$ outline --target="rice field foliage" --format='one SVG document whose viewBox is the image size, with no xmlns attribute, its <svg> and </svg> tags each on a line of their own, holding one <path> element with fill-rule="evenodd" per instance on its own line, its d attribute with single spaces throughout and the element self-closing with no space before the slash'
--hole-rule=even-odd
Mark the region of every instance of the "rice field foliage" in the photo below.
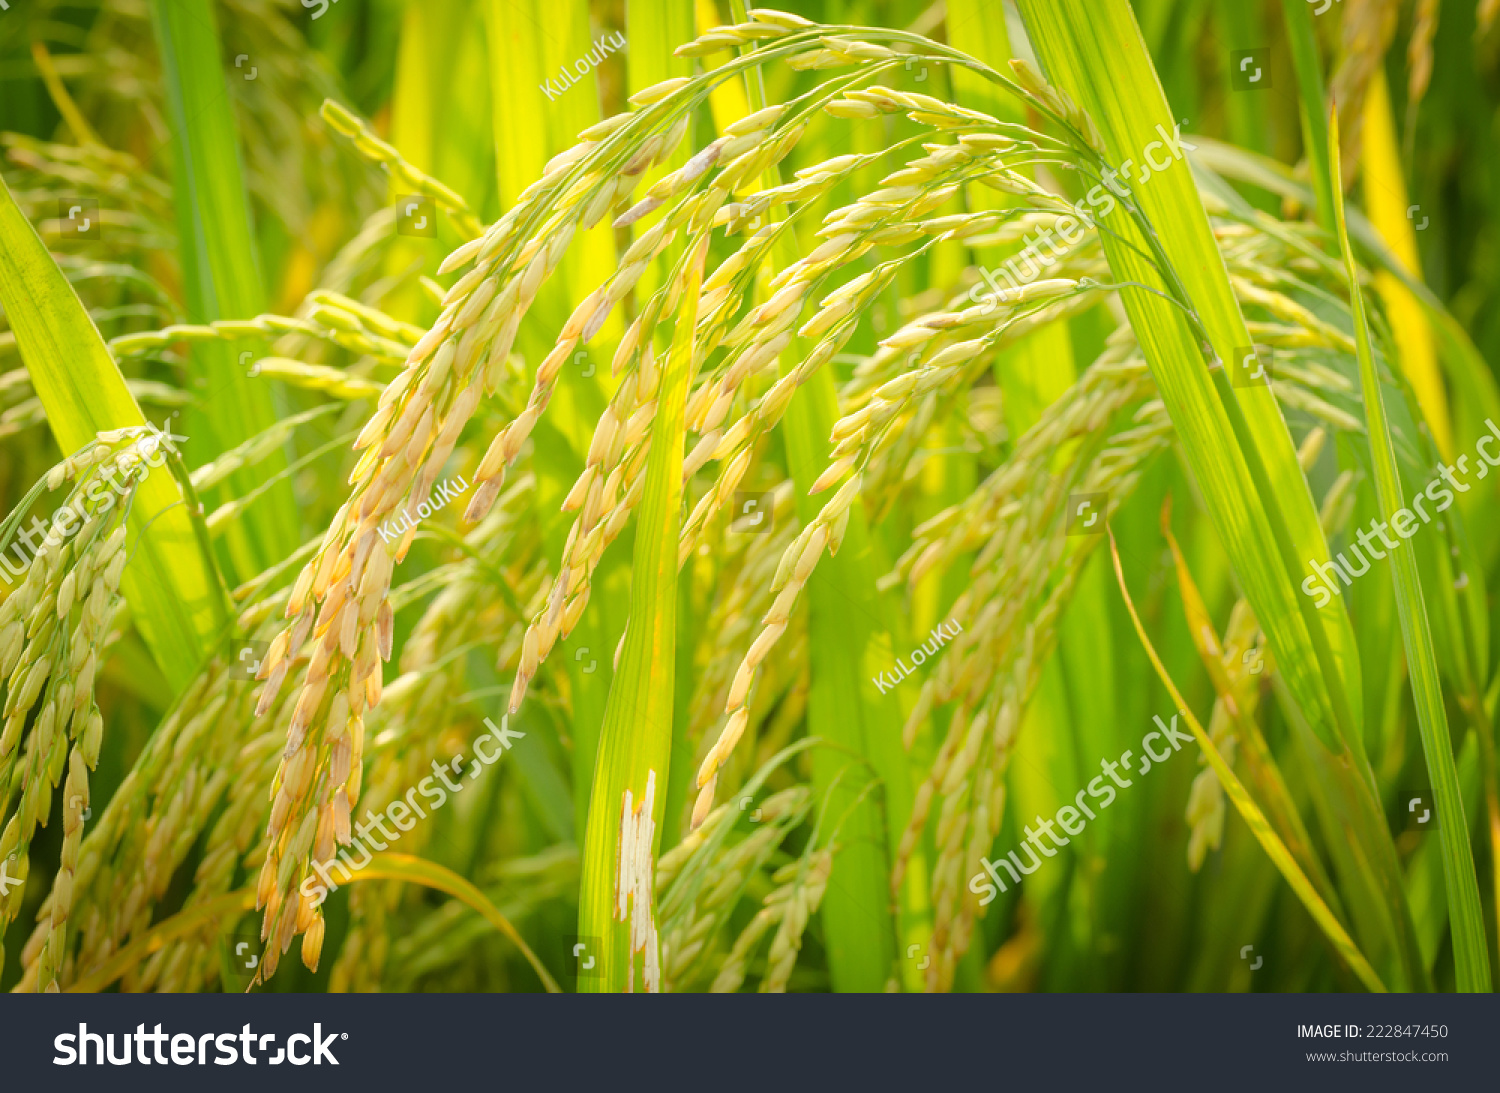
<svg viewBox="0 0 1500 1093">
<path fill-rule="evenodd" d="M 787 12 L 720 0 L 518 2 L 22 0 L 0 15 L 0 558 L 0 987 L 20 991 L 569 991 L 1492 990 L 1500 839 L 1491 628 L 1500 432 L 1490 134 L 1473 110 L 1496 99 L 1496 4 L 1351 1 L 1332 7 L 1198 0 L 808 1 Z"/>
</svg>

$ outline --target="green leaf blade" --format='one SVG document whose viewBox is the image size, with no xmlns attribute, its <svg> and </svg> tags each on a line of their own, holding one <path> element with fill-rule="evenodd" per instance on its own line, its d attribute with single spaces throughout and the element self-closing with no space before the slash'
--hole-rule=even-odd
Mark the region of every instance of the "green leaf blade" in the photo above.
<svg viewBox="0 0 1500 1093">
<path fill-rule="evenodd" d="M 1314 775 L 1315 800 L 1362 947 L 1396 989 L 1421 989 L 1426 978 L 1395 851 L 1363 749 L 1360 670 L 1353 632 L 1341 603 L 1316 611 L 1298 588 L 1304 565 L 1329 558 L 1312 497 L 1279 406 L 1269 389 L 1231 389 L 1221 364 L 1253 345 L 1188 163 L 1168 155 L 1175 125 L 1127 0 L 1017 0 L 1037 51 L 1053 82 L 1087 110 L 1101 131 L 1108 160 L 1125 180 L 1140 217 L 1136 218 L 1123 197 L 1099 219 L 1125 238 L 1107 237 L 1104 245 L 1117 283 L 1142 283 L 1157 291 L 1124 287 L 1120 295 L 1237 580 L 1274 648 L 1289 701 L 1284 703 Z M 1175 304 L 1162 296 L 1175 285 L 1181 297 Z"/>
<path fill-rule="evenodd" d="M 237 137 L 238 131 L 220 64 L 220 47 L 213 10 L 207 0 L 152 0 L 152 19 L 161 56 L 174 152 L 174 184 L 184 288 L 191 323 L 253 318 L 265 311 L 265 297 Z M 210 459 L 275 425 L 278 415 L 270 386 L 250 379 L 247 354 L 265 355 L 262 344 L 213 342 L 194 346 L 191 355 L 202 387 L 201 410 L 188 413 L 189 450 Z M 272 484 L 250 520 L 236 521 L 225 536 L 237 576 L 245 580 L 289 555 L 299 544 L 296 498 L 289 481 Z M 255 471 L 237 470 L 219 497 L 242 496 L 287 467 L 286 455 L 277 452 Z M 246 56 L 241 67 L 244 77 L 252 76 L 256 59 Z"/>
<path fill-rule="evenodd" d="M 653 422 L 643 498 L 638 519 L 630 589 L 630 613 L 619 667 L 611 684 L 595 761 L 582 864 L 579 910 L 579 935 L 603 939 L 600 975 L 580 985 L 593 991 L 626 991 L 634 976 L 630 923 L 615 920 L 618 887 L 624 882 L 624 864 L 619 862 L 623 803 L 629 799 L 639 811 L 649 798 L 652 841 L 648 876 L 654 874 L 668 795 L 673 732 L 678 566 L 687 389 L 695 370 L 693 335 L 708 239 L 705 235 L 687 260 L 681 308 L 662 378 L 657 413 Z"/>
<path fill-rule="evenodd" d="M 76 450 L 103 430 L 146 425 L 146 420 L 77 295 L 14 200 L 8 187 L 0 180 L 0 300 L 56 441 L 64 453 Z M 157 468 L 139 485 L 130 519 L 130 548 L 137 552 L 125 570 L 122 586 L 135 621 L 165 677 L 178 692 L 191 681 L 208 651 L 230 621 L 221 579 L 201 550 L 180 490 L 167 469 Z"/>
<path fill-rule="evenodd" d="M 1477 879 L 1429 621 L 1415 551 L 1389 551 L 1403 641 L 1424 755 L 1436 809 L 1458 989 L 1467 992 L 1489 992 L 1492 983 Z M 1391 428 L 1385 410 L 1356 263 L 1344 218 L 1342 195 L 1331 185 L 1339 243 L 1349 282 L 1361 386 L 1377 494 L 1382 515 L 1389 521 L 1403 507 Z M 1334 110 L 1328 128 L 1328 171 L 1335 180 L 1339 173 L 1338 118 Z"/>
</svg>

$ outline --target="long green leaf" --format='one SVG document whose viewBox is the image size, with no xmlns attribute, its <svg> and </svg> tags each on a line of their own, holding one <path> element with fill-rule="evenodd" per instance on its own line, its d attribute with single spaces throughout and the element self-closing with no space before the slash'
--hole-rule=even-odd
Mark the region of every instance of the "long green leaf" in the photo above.
<svg viewBox="0 0 1500 1093">
<path fill-rule="evenodd" d="M 1096 686 L 1069 692 L 1062 675 L 1079 640 L 1108 641 L 1108 613 L 1099 581 L 1085 580 L 1078 586 L 1061 625 L 1057 651 L 1027 709 L 1016 753 L 1006 772 L 1019 815 L 1044 814 L 1058 808 L 1057 786 L 1071 784 L 1080 774 L 1077 755 L 1109 752 L 1118 727 L 1112 674 L 1096 664 L 1089 669 Z M 996 356 L 993 372 L 1002 392 L 1002 407 L 1010 435 L 1020 437 L 1036 424 L 1042 413 L 1076 381 L 1072 340 L 1066 323 L 1053 321 L 1033 331 Z M 1002 72 L 1014 55 L 1004 19 L 990 18 L 985 0 L 948 0 L 947 17 L 948 43 Z M 1031 880 L 1028 899 L 1041 906 L 1049 899 L 1061 909 L 1071 886 L 1079 886 L 1090 906 L 1098 906 L 1100 888 L 1118 878 L 1118 873 L 1104 878 L 1086 864 L 1099 850 L 1085 851 L 1081 842 L 1072 849 L 1082 866 L 1067 874 L 1056 873 Z M 1025 107 L 1015 96 L 966 68 L 954 67 L 951 76 L 959 102 L 1008 122 L 1025 124 Z M 996 209 L 1025 204 L 1025 200 L 1001 194 L 984 185 L 971 185 L 969 197 L 973 209 Z M 977 250 L 976 261 L 995 270 L 1009 255 L 996 247 Z M 1061 928 L 1077 927 L 1077 920 L 1058 915 Z M 1088 939 L 1080 939 L 1079 948 L 1089 947 Z M 1034 759 L 1030 753 L 1034 747 L 1042 750 Z M 1017 171 L 1031 178 L 1029 167 Z"/>
<path fill-rule="evenodd" d="M 693 336 L 708 240 L 706 234 L 687 260 L 681 306 L 663 375 L 652 432 L 631 575 L 630 612 L 620 664 L 611 686 L 595 763 L 581 871 L 579 935 L 601 939 L 600 976 L 579 983 L 594 991 L 621 991 L 634 984 L 631 922 L 615 920 L 617 888 L 628 881 L 626 863 L 619 860 L 623 809 L 627 801 L 638 814 L 649 801 L 652 839 L 645 882 L 648 889 L 658 853 L 670 771 L 674 694 L 678 562 L 687 389 L 696 370 Z M 648 914 L 654 915 L 654 893 L 648 891 Z M 657 954 L 648 952 L 645 959 L 654 964 Z"/>
<path fill-rule="evenodd" d="M 694 0 L 652 0 L 626 3 L 626 76 L 629 95 L 668 79 L 693 75 L 693 59 L 677 56 L 674 48 L 693 37 L 695 20 Z M 668 848 L 679 842 L 697 788 L 695 784 L 694 740 L 690 738 L 688 716 L 694 683 L 694 620 L 692 608 L 698 565 L 691 561 L 679 583 L 679 615 L 671 771 L 666 790 L 665 815 L 661 845 Z M 653 261 L 637 284 L 637 299 L 647 299 L 661 283 L 663 273 L 681 253 L 682 244 L 673 242 Z M 634 195 L 638 199 L 661 175 L 684 164 L 695 142 L 690 139 L 678 147 L 665 163 L 651 165 L 639 176 Z M 638 222 L 630 228 L 632 241 L 649 229 L 648 224 Z"/>
<path fill-rule="evenodd" d="M 1358 659 L 1353 634 L 1341 603 L 1318 612 L 1298 590 L 1305 559 L 1321 563 L 1329 552 L 1280 407 L 1269 387 L 1230 388 L 1223 362 L 1235 360 L 1253 345 L 1188 164 L 1168 154 L 1175 123 L 1126 0 L 1018 0 L 1034 45 L 1053 82 L 1087 110 L 1102 133 L 1110 173 L 1118 177 L 1119 208 L 1104 207 L 1105 247 L 1115 279 L 1125 286 L 1119 292 L 1233 571 L 1276 653 L 1280 674 L 1293 701 L 1288 713 L 1317 777 L 1315 798 L 1362 945 L 1395 986 L 1424 985 L 1425 976 L 1395 853 L 1362 747 Z"/>
<path fill-rule="evenodd" d="M 1312 14 L 1305 3 L 1287 3 L 1282 5 L 1301 101 L 1300 109 L 1306 154 L 1310 165 L 1316 194 L 1315 212 L 1322 226 L 1332 234 L 1336 190 L 1341 203 L 1341 186 L 1336 173 L 1330 175 L 1327 148 L 1328 132 L 1323 71 Z"/>
<path fill-rule="evenodd" d="M 1400 621 L 1425 761 L 1436 808 L 1458 989 L 1470 992 L 1489 992 L 1491 980 L 1478 885 L 1464 809 L 1416 555 L 1413 551 L 1397 550 L 1389 552 Z M 1389 521 L 1404 508 L 1394 448 L 1373 353 L 1358 269 L 1344 221 L 1342 198 L 1335 188 L 1334 207 L 1339 242 L 1348 276 L 1361 383 L 1377 495 L 1382 515 Z M 1338 120 L 1336 108 L 1330 112 L 1328 139 L 1329 171 L 1335 180 L 1339 173 Z"/>
<path fill-rule="evenodd" d="M 74 452 L 101 431 L 147 423 L 100 335 L 68 281 L 14 201 L 8 187 L 0 179 L 0 299 L 25 364 L 61 451 Z M 131 549 L 136 551 L 121 583 L 134 618 L 161 671 L 176 691 L 181 689 L 196 675 L 199 665 L 229 621 L 228 604 L 220 576 L 201 549 L 180 489 L 166 468 L 157 468 L 140 484 L 130 518 Z"/>
<path fill-rule="evenodd" d="M 175 196 L 188 318 L 194 323 L 253 318 L 265 311 L 265 297 L 237 137 L 237 129 L 220 63 L 220 45 L 210 0 L 152 0 L 152 18 L 160 53 L 173 139 Z M 211 341 L 195 345 L 190 353 L 197 369 L 201 410 L 188 412 L 189 450 L 208 460 L 273 426 L 279 416 L 269 384 L 250 380 L 245 354 L 264 355 L 261 344 Z M 245 580 L 286 557 L 300 544 L 296 503 L 290 480 L 272 484 L 254 510 L 253 519 L 237 520 L 224 536 L 237 578 Z M 276 453 L 253 470 L 236 471 L 218 495 L 223 500 L 244 495 L 288 466 L 285 453 Z M 237 56 L 241 78 L 256 74 L 256 57 Z"/>
</svg>

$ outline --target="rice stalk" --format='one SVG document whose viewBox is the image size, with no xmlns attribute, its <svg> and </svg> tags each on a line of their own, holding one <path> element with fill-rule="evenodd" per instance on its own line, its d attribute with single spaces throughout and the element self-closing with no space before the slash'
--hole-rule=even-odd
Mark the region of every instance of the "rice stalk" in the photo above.
<svg viewBox="0 0 1500 1093">
<path fill-rule="evenodd" d="M 146 149 L 167 109 L 141 9 L 108 2 L 91 12 L 93 53 L 42 35 L 63 132 L 4 138 L 17 209 L 48 234 L 59 202 L 107 194 L 102 240 L 62 246 L 48 267 L 117 354 L 125 391 L 151 409 L 193 406 L 192 356 L 220 353 L 285 391 L 288 414 L 171 472 L 200 560 L 290 483 L 315 537 L 244 574 L 176 696 L 136 641 L 135 601 L 113 611 L 92 645 L 103 710 L 143 729 L 104 734 L 97 818 L 28 844 L 28 924 L 17 971 L 22 989 L 225 990 L 242 986 L 222 939 L 254 902 L 267 947 L 256 986 L 278 990 L 515 989 L 575 970 L 551 943 L 572 928 L 606 938 L 607 989 L 763 989 L 1151 988 L 1193 988 L 1348 989 L 1453 982 L 1446 847 L 1401 829 L 1399 795 L 1419 771 L 1391 585 L 1367 579 L 1326 620 L 1297 598 L 1302 559 L 1349 549 L 1362 520 L 1385 509 L 1360 453 L 1381 428 L 1363 401 L 1375 389 L 1408 491 L 1439 459 L 1431 383 L 1453 383 L 1452 442 L 1472 446 L 1500 397 L 1471 337 L 1365 220 L 1348 223 L 1371 269 L 1343 267 L 1314 223 L 1287 218 L 1319 203 L 1288 166 L 1192 135 L 1193 166 L 1127 178 L 1117 166 L 1163 114 L 1129 14 L 1113 0 L 1071 20 L 1024 0 L 1030 41 L 957 0 L 905 30 L 832 26 L 773 11 L 698 12 L 700 34 L 661 31 L 668 12 L 626 11 L 627 54 L 561 95 L 535 85 L 616 12 L 485 4 L 486 26 L 434 65 L 445 28 L 474 5 L 351 26 L 348 6 L 299 33 L 264 0 L 229 0 L 277 94 L 226 71 L 275 303 L 195 324 L 177 297 L 177 197 Z M 1161 665 L 1212 702 L 1198 775 L 1180 767 L 984 912 L 968 882 L 1008 825 L 1129 734 L 1117 729 L 1159 697 L 1091 559 L 1099 539 L 1066 534 L 1073 492 L 1103 490 L 1146 616 L 1168 624 Z M 1436 671 L 1461 715 L 1453 784 L 1466 817 L 1496 811 L 1487 608 L 1488 494 L 1475 488 L 1414 547 Z M 386 807 L 503 712 L 528 735 L 499 774 L 404 837 L 416 871 L 384 871 L 318 907 L 303 886 L 350 838 L 356 811 Z M 58 457 L 23 447 L 62 402 L 24 369 L 0 374 L 0 437 L 17 436 L 13 480 L 36 481 Z M 59 786 L 85 811 L 90 763 L 34 750 L 41 714 L 23 714 L 9 778 L 21 813 Z M 1411 302 L 1368 311 L 1373 344 L 1403 349 L 1383 392 L 1356 376 L 1360 342 L 1349 282 L 1368 292 L 1376 270 Z M 1200 94 L 1182 61 L 1204 13 L 1139 9 L 1174 100 Z M 399 240 L 390 187 L 436 199 L 449 257 Z M 1313 130 L 1323 121 L 1315 22 L 1296 4 L 1285 13 Z M 934 620 L 952 627 L 912 682 L 873 681 Z M 1253 978 L 1220 943 L 1241 934 L 1308 957 Z M 1267 392 L 1222 384 L 1230 349 L 1250 343 L 1275 367 Z M 1149 913 L 1195 929 L 1133 934 L 1146 869 L 1166 869 Z M 746 533 L 743 494 L 769 490 L 776 518 L 766 534 Z M 1402 340 L 1416 315 L 1437 335 L 1425 369 Z M 1335 201 L 1321 141 L 1309 151 L 1328 226 Z M 249 641 L 271 646 L 258 688 L 236 663 Z M 361 156 L 314 157 L 329 122 Z M 42 323 L 0 338 L 32 365 Z M 1444 72 L 1421 114 L 1440 118 L 1455 85 Z M 1154 529 L 1163 495 L 1179 499 L 1166 544 Z M 461 477 L 463 504 L 447 511 L 435 483 Z M 1109 42 L 1108 81 L 1096 75 L 1093 34 Z M 442 116 L 435 97 L 484 84 Z M 1073 232 L 1046 262 L 1032 241 Z M 492 931 L 504 919 L 537 961 Z M 400 26 L 397 88 L 382 105 Z M 279 961 L 300 933 L 303 969 Z M 0 125 L 30 108 L 7 99 Z"/>
</svg>

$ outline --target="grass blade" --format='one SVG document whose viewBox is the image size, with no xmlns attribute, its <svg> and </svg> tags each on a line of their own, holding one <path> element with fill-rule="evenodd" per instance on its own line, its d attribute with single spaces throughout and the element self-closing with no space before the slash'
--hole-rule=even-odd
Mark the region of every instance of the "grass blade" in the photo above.
<svg viewBox="0 0 1500 1093">
<path fill-rule="evenodd" d="M 693 37 L 696 17 L 714 17 L 711 0 L 707 0 L 708 10 L 690 0 L 653 0 L 625 3 L 627 96 L 669 79 L 693 75 L 694 60 L 676 55 L 674 48 Z M 689 608 L 694 592 L 694 565 L 690 562 L 679 583 L 679 631 L 674 675 L 679 693 L 674 708 L 671 774 L 665 787 L 666 810 L 660 845 L 673 846 L 680 839 L 695 791 L 694 741 L 689 738 L 688 707 L 691 699 L 694 623 Z M 636 285 L 637 299 L 646 299 L 655 292 L 682 251 L 683 244 L 675 241 L 651 262 Z M 641 173 L 631 200 L 643 199 L 648 188 L 670 170 L 682 166 L 694 145 L 695 130 L 664 162 L 653 164 Z M 735 81 L 728 80 L 711 97 L 715 105 L 710 109 L 718 123 L 718 112 L 734 99 L 723 87 L 735 87 Z M 640 238 L 649 225 L 637 222 L 628 230 L 632 241 Z"/>
<path fill-rule="evenodd" d="M 70 993 L 98 993 L 168 944 L 200 932 L 207 924 L 248 912 L 254 907 L 255 894 L 252 888 L 245 888 L 190 906 L 157 923 L 112 956 L 104 965 L 77 980 L 66 989 Z M 464 878 L 438 864 L 412 855 L 389 852 L 373 854 L 368 865 L 353 874 L 346 883 L 383 880 L 416 883 L 458 898 L 516 944 L 549 993 L 561 993 L 561 989 L 512 924 L 479 889 Z"/>
<path fill-rule="evenodd" d="M 1007 780 L 1018 815 L 1044 814 L 1059 807 L 1054 786 L 1070 784 L 1080 773 L 1076 755 L 1108 752 L 1116 729 L 1117 696 L 1112 673 L 1091 669 L 1093 687 L 1069 690 L 1064 674 L 1072 664 L 1071 651 L 1080 642 L 1108 641 L 1109 621 L 1101 581 L 1086 578 L 1079 583 L 1060 628 L 1059 643 L 1042 683 L 1031 700 Z M 996 356 L 993 373 L 1002 393 L 1002 410 L 1011 436 L 1024 436 L 1045 410 L 1077 380 L 1072 340 L 1067 323 L 1053 322 L 1032 331 Z M 1004 18 L 991 18 L 985 0 L 947 0 L 948 43 L 1002 72 L 1014 55 Z M 1007 122 L 1025 124 L 1025 109 L 1016 97 L 967 68 L 953 67 L 951 77 L 958 102 Z M 1100 906 L 1102 890 L 1114 880 L 1089 869 L 1080 843 L 1078 861 L 1068 885 L 1082 887 L 1089 905 Z M 1024 205 L 1026 200 L 1002 194 L 984 185 L 969 186 L 970 208 L 997 209 Z M 1049 903 L 1059 909 L 1071 898 L 1067 887 L 1046 888 L 1063 878 L 1032 879 L 1028 899 L 1039 907 Z M 995 270 L 1012 255 L 998 248 L 981 248 L 974 253 L 976 263 Z M 1032 758 L 1032 748 L 1038 748 L 1045 754 Z M 1031 178 L 1029 167 L 1019 172 Z M 1106 919 L 1101 913 L 1096 928 Z"/>
<path fill-rule="evenodd" d="M 457 898 L 476 912 L 514 943 L 535 971 L 549 993 L 561 993 L 561 989 L 512 924 L 479 889 L 466 879 L 437 863 L 416 856 L 394 852 L 375 853 L 366 867 L 352 876 L 355 881 L 390 880 L 417 883 Z"/>
<path fill-rule="evenodd" d="M 1314 209 L 1320 224 L 1332 235 L 1334 230 L 1333 212 L 1335 177 L 1328 172 L 1326 107 L 1324 76 L 1312 15 L 1306 4 L 1291 3 L 1282 5 L 1301 100 L 1300 107 L 1305 152 L 1310 166 L 1316 198 Z"/>
<path fill-rule="evenodd" d="M 74 452 L 101 431 L 145 424 L 145 420 L 101 337 L 70 284 L 12 198 L 9 188 L 0 180 L 0 300 L 58 446 L 64 452 Z M 219 573 L 201 550 L 182 494 L 167 468 L 157 468 L 140 485 L 130 520 L 132 541 L 141 544 L 121 583 L 135 620 L 162 673 L 178 692 L 193 678 L 211 645 L 229 623 L 228 605 Z"/>
<path fill-rule="evenodd" d="M 1104 243 L 1115 279 L 1156 289 L 1124 287 L 1120 294 L 1220 541 L 1274 652 L 1291 701 L 1288 713 L 1314 772 L 1315 797 L 1353 923 L 1364 948 L 1394 986 L 1406 990 L 1426 981 L 1395 852 L 1363 749 L 1359 660 L 1352 629 L 1340 603 L 1318 612 L 1298 589 L 1304 559 L 1325 560 L 1328 548 L 1282 412 L 1269 387 L 1231 388 L 1222 361 L 1237 361 L 1253 344 L 1187 162 L 1173 158 L 1164 168 L 1156 164 L 1175 125 L 1126 0 L 1018 0 L 1034 44 L 1054 83 L 1080 103 L 1098 125 L 1119 190 L 1125 208 L 1105 208 L 1101 221 L 1114 232 Z M 1141 163 L 1150 163 L 1149 178 L 1141 178 Z M 1161 297 L 1175 291 L 1175 304 Z"/>
<path fill-rule="evenodd" d="M 1392 574 L 1424 756 L 1436 807 L 1458 988 L 1468 992 L 1489 992 L 1491 980 L 1477 879 L 1428 618 L 1414 551 L 1391 551 Z M 1370 443 L 1376 490 L 1382 515 L 1391 520 L 1403 508 L 1397 464 L 1372 348 L 1357 266 L 1344 220 L 1342 199 L 1336 196 L 1334 208 L 1338 237 L 1348 277 L 1367 430 Z M 1328 143 L 1329 172 L 1336 179 L 1339 168 L 1337 108 L 1330 111 Z"/>
<path fill-rule="evenodd" d="M 244 182 L 234 114 L 227 93 L 213 8 L 207 0 L 152 0 L 152 18 L 160 53 L 174 145 L 174 180 L 184 286 L 190 323 L 254 318 L 264 312 L 266 300 Z M 278 418 L 271 387 L 250 380 L 245 354 L 263 355 L 264 345 L 248 342 L 231 345 L 215 340 L 194 345 L 190 354 L 205 385 L 200 412 L 188 412 L 189 450 L 210 459 L 272 426 Z M 252 520 L 237 520 L 224 536 L 237 578 L 245 580 L 284 558 L 300 545 L 295 497 L 289 481 L 271 486 Z M 264 462 L 259 472 L 237 471 L 216 499 L 242 496 L 286 467 L 286 455 L 278 453 Z"/>
<path fill-rule="evenodd" d="M 1207 505 L 1259 619 L 1282 652 L 1311 654 L 1318 641 L 1298 609 L 1296 593 L 1270 530 L 1283 528 L 1297 557 L 1327 555 L 1314 507 L 1279 409 L 1265 391 L 1226 403 L 1215 393 L 1217 369 L 1203 369 L 1197 340 L 1177 307 L 1142 290 L 1120 292 L 1194 471 L 1202 481 Z M 1039 53 L 1058 85 L 1080 98 L 1101 128 L 1113 163 L 1140 162 L 1146 145 L 1173 124 L 1127 4 L 1111 0 L 1099 6 L 1069 0 L 1055 6 L 1020 0 Z M 1155 231 L 1170 268 L 1195 274 L 1184 287 L 1219 360 L 1231 360 L 1236 348 L 1252 344 L 1186 163 L 1175 161 L 1128 190 Z M 1357 671 L 1352 634 L 1344 618 L 1327 640 L 1336 650 L 1337 669 L 1317 671 L 1321 658 L 1309 654 L 1301 665 L 1286 664 L 1287 679 L 1324 742 L 1335 747 L 1334 728 L 1348 740 L 1357 724 Z M 1117 279 L 1159 285 L 1164 274 L 1120 245 L 1106 246 Z M 1234 457 L 1232 414 L 1238 405 L 1256 450 Z M 1257 454 L 1264 463 L 1270 493 L 1261 498 L 1250 464 Z M 1100 66 L 1113 69 L 1106 88 L 1089 80 Z M 1104 220 L 1130 226 L 1118 211 Z M 1150 240 L 1137 234 L 1141 250 L 1149 249 Z"/>
<path fill-rule="evenodd" d="M 672 745 L 678 564 L 686 394 L 695 367 L 693 337 L 708 241 L 706 233 L 679 274 L 686 281 L 653 424 L 631 576 L 630 611 L 622 655 L 610 689 L 596 757 L 582 862 L 578 934 L 603 940 L 599 976 L 586 985 L 593 991 L 634 989 L 633 922 L 616 921 L 617 895 L 641 874 L 621 859 L 622 802 L 634 802 L 637 813 L 649 802 L 652 843 L 646 850 L 644 889 L 649 894 L 666 804 Z M 646 941 L 646 990 L 658 990 L 648 971 L 657 965 L 655 925 Z M 655 917 L 653 892 L 648 908 L 633 907 L 634 916 Z M 639 887 L 633 899 L 643 898 Z"/>
</svg>

